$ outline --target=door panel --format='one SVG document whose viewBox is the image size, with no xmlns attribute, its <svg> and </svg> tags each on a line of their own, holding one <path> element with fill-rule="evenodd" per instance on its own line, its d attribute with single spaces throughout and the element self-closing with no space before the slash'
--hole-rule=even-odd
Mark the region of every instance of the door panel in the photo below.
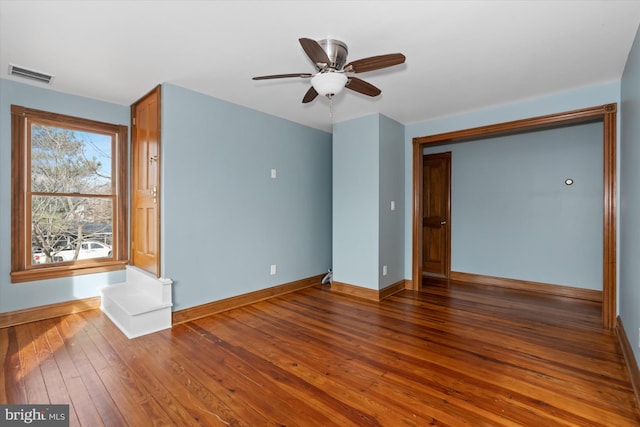
<svg viewBox="0 0 640 427">
<path fill-rule="evenodd" d="M 422 275 L 448 279 L 450 270 L 450 187 L 451 152 L 423 156 L 423 187 L 422 210 L 423 217 L 422 222 Z"/>
<path fill-rule="evenodd" d="M 132 106 L 133 127 L 132 138 L 132 168 L 131 249 L 131 264 L 157 275 L 159 274 L 159 232 L 160 170 L 159 165 L 160 123 L 160 88 L 158 87 Z"/>
</svg>

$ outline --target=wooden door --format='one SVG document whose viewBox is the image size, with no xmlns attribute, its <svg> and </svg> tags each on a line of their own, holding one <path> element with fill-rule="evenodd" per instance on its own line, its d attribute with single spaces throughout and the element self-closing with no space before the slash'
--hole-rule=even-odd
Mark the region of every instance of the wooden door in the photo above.
<svg viewBox="0 0 640 427">
<path fill-rule="evenodd" d="M 422 276 L 437 278 L 448 278 L 450 271 L 450 186 L 451 152 L 423 156 L 422 237 Z"/>
<path fill-rule="evenodd" d="M 159 251 L 160 221 L 160 211 L 159 207 L 160 197 L 160 86 L 132 105 L 132 160 L 131 168 L 132 172 L 131 240 L 131 264 L 159 276 L 160 255 Z"/>
</svg>

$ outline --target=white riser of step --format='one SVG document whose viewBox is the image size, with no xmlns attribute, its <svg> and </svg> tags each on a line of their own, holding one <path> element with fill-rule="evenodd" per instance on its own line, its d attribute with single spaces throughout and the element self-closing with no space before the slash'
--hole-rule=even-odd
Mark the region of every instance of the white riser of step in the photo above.
<svg viewBox="0 0 640 427">
<path fill-rule="evenodd" d="M 102 289 L 103 299 L 107 299 L 121 307 L 121 309 L 129 315 L 133 316 L 172 306 L 171 302 L 164 302 L 158 294 L 160 292 L 151 293 L 143 286 L 137 284 L 133 285 L 125 283 L 123 284 L 111 285 Z"/>
<path fill-rule="evenodd" d="M 171 328 L 171 308 L 168 307 L 137 315 L 130 315 L 123 310 L 119 305 L 108 299 L 103 299 L 102 310 L 111 320 L 129 339 L 166 329 Z"/>
</svg>

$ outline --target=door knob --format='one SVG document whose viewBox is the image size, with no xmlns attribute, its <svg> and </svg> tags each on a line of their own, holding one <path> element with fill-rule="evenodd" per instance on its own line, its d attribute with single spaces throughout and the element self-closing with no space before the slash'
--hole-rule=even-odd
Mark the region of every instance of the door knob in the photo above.
<svg viewBox="0 0 640 427">
<path fill-rule="evenodd" d="M 445 225 L 446 224 L 446 220 L 442 220 L 440 223 L 440 225 Z"/>
</svg>

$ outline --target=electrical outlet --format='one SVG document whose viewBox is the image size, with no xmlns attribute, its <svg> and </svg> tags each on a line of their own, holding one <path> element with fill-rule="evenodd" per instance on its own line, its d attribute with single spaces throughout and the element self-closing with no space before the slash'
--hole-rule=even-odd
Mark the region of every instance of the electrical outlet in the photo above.
<svg viewBox="0 0 640 427">
<path fill-rule="evenodd" d="M 640 327 L 639 330 L 639 335 L 638 346 L 640 349 Z"/>
<path fill-rule="evenodd" d="M 274 264 L 270 266 L 270 275 L 276 275 L 277 268 L 278 267 Z"/>
<path fill-rule="evenodd" d="M 382 275 L 385 276 L 386 276 L 388 272 L 387 265 L 383 265 L 382 271 Z"/>
</svg>

